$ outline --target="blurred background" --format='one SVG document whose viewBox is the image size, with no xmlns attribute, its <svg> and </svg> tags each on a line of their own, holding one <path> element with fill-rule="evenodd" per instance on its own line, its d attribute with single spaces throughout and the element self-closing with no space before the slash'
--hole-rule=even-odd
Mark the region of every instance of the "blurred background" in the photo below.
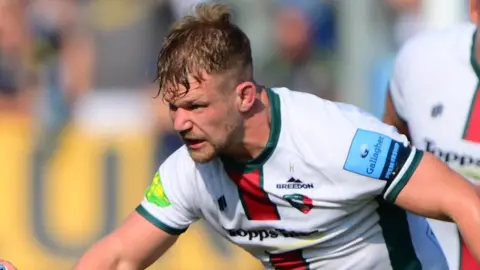
<svg viewBox="0 0 480 270">
<path fill-rule="evenodd" d="M 202 0 L 0 0 L 0 256 L 16 263 L 19 268 L 40 270 L 69 269 L 87 247 L 114 228 L 138 205 L 159 164 L 182 144 L 171 129 L 165 105 L 155 97 L 157 89 L 154 83 L 157 55 L 163 38 L 172 22 Z M 427 29 L 446 27 L 467 20 L 468 0 L 224 0 L 233 6 L 236 21 L 251 38 L 257 80 L 269 87 L 282 86 L 313 93 L 324 98 L 356 104 L 379 117 L 383 114 L 384 98 L 393 60 L 398 49 L 409 37 Z M 218 238 L 206 224 L 198 222 L 184 235 L 173 249 L 149 269 L 165 269 L 184 270 L 262 269 L 261 265 L 246 253 Z"/>
</svg>

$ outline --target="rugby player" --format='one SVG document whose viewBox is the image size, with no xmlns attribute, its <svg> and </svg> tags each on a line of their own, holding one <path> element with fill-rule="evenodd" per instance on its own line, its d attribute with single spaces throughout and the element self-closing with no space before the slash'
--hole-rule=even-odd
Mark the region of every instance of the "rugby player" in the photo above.
<svg viewBox="0 0 480 270">
<path fill-rule="evenodd" d="M 120 227 L 94 245 L 78 262 L 75 269 L 144 269 L 157 260 L 195 220 L 203 218 L 221 235 L 262 261 L 266 269 L 379 269 L 447 269 L 445 257 L 424 216 L 456 222 L 475 259 L 480 259 L 480 201 L 473 186 L 431 154 L 412 147 L 406 137 L 397 133 L 395 129 L 353 106 L 328 101 L 309 94 L 297 92 L 284 88 L 266 88 L 254 81 L 250 43 L 244 32 L 231 22 L 228 7 L 218 4 L 202 4 L 197 6 L 192 14 L 179 20 L 165 39 L 158 60 L 158 81 L 163 98 L 168 102 L 173 125 L 185 144 L 160 166 L 142 202 Z"/>
<path fill-rule="evenodd" d="M 473 23 L 463 23 L 447 29 L 430 31 L 418 35 L 412 39 L 402 48 L 397 57 L 387 96 L 384 122 L 393 125 L 403 134 L 408 135 L 413 146 L 435 155 L 445 162 L 453 169 L 476 184 L 480 184 L 480 98 L 478 94 L 480 85 L 480 37 L 477 33 L 477 26 L 480 21 L 480 0 L 470 0 L 470 13 Z M 455 223 L 430 219 L 429 221 L 445 253 L 450 270 L 480 270 L 480 266 L 461 238 Z"/>
</svg>

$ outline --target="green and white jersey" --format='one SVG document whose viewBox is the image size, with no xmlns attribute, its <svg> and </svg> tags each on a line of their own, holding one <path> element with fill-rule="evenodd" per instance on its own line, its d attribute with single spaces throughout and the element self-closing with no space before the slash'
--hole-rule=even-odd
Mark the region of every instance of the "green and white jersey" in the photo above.
<svg viewBox="0 0 480 270">
<path fill-rule="evenodd" d="M 218 233 L 262 261 L 267 269 L 336 269 L 376 269 L 380 270 L 397 269 L 447 269 L 445 259 L 436 239 L 424 218 L 409 214 L 392 204 L 415 170 L 421 159 L 423 152 L 411 147 L 405 136 L 399 134 L 391 127 L 353 106 L 327 101 L 312 95 L 293 91 L 285 88 L 268 89 L 268 95 L 271 106 L 271 134 L 265 149 L 258 157 L 243 165 L 226 157 L 220 157 L 206 164 L 195 164 L 184 147 L 172 154 L 161 166 L 137 211 L 161 229 L 171 234 L 182 234 L 194 220 L 202 218 L 209 222 Z"/>
<path fill-rule="evenodd" d="M 392 78 L 390 82 L 390 93 L 396 112 L 408 125 L 413 145 L 420 149 L 433 153 L 455 170 L 474 183 L 480 184 L 480 95 L 478 95 L 480 87 L 480 67 L 477 61 L 474 43 L 476 32 L 476 26 L 469 23 L 463 23 L 448 29 L 425 32 L 410 40 L 401 50 L 397 57 Z M 455 224 L 433 220 L 429 220 L 433 230 L 438 238 L 447 258 L 450 269 L 455 270 L 459 269 L 468 270 L 480 269 L 480 264 L 476 263 L 473 257 L 460 241 L 458 230 Z"/>
</svg>

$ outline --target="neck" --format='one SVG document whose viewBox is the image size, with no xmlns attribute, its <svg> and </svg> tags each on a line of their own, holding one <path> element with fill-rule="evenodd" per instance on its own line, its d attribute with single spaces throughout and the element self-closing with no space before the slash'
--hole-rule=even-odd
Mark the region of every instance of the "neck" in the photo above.
<svg viewBox="0 0 480 270">
<path fill-rule="evenodd" d="M 260 154 L 265 148 L 270 136 L 271 124 L 271 119 L 270 104 L 266 89 L 262 88 L 258 95 L 257 99 L 244 123 L 243 130 L 243 137 L 236 148 L 235 146 L 229 155 L 240 161 L 248 161 L 260 155 Z"/>
</svg>

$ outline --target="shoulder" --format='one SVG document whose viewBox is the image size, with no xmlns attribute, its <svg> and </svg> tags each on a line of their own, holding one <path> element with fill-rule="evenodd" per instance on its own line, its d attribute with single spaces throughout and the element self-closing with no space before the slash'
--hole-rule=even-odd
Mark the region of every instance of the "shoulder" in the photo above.
<svg viewBox="0 0 480 270">
<path fill-rule="evenodd" d="M 159 167 L 158 172 L 164 185 L 165 185 L 167 189 L 174 190 L 181 190 L 188 186 L 192 186 L 196 180 L 198 173 L 198 169 L 195 163 L 190 156 L 185 146 L 183 146 L 169 156 Z"/>
<path fill-rule="evenodd" d="M 208 181 L 218 170 L 218 160 L 215 159 L 210 162 L 202 164 L 197 164 L 191 157 L 187 150 L 186 146 L 182 146 L 168 157 L 159 167 L 158 171 L 164 184 L 168 186 L 172 189 L 180 190 L 184 190 L 184 192 L 191 193 L 195 191 L 199 187 L 203 185 L 202 182 Z"/>
<path fill-rule="evenodd" d="M 282 88 L 275 91 L 280 94 L 282 108 L 282 118 L 287 125 L 289 129 L 293 129 L 298 128 L 303 131 L 310 131 L 316 133 L 329 134 L 342 132 L 346 129 L 353 128 L 357 125 L 368 126 L 374 126 L 383 125 L 378 119 L 362 109 L 354 105 L 340 102 L 336 102 L 321 98 L 312 94 L 295 91 L 286 88 Z"/>
<path fill-rule="evenodd" d="M 178 149 L 167 158 L 160 166 L 160 170 L 163 172 L 177 173 L 180 171 L 184 174 L 190 174 L 195 173 L 196 169 L 196 164 L 190 156 L 186 147 L 184 145 Z"/>
<path fill-rule="evenodd" d="M 398 53 L 394 62 L 392 75 L 389 84 L 389 93 L 396 112 L 399 117 L 407 121 L 413 116 L 410 110 L 416 110 L 423 101 L 434 93 L 440 90 L 445 84 L 439 79 L 444 78 L 451 78 L 459 72 L 462 72 L 464 67 L 470 68 L 470 58 L 473 38 L 476 28 L 473 24 L 467 23 L 462 23 L 449 28 L 438 30 L 426 31 L 415 36 L 405 43 Z"/>
<path fill-rule="evenodd" d="M 181 166 L 185 168 L 189 167 L 194 168 L 195 164 L 193 160 L 189 155 L 188 151 L 185 145 L 181 146 L 181 147 L 171 154 L 168 157 L 162 164 L 161 166 L 166 167 L 176 167 Z"/>
<path fill-rule="evenodd" d="M 474 32 L 476 28 L 472 23 L 463 23 L 445 29 L 425 31 L 413 37 L 404 44 L 399 51 L 396 58 L 394 72 L 400 72 L 415 71 L 421 69 L 425 71 L 424 67 L 431 67 L 437 65 L 446 61 L 450 64 L 461 63 L 469 60 L 470 49 Z"/>
<path fill-rule="evenodd" d="M 291 140 L 307 159 L 314 160 L 320 166 L 329 166 L 342 167 L 352 146 L 363 141 L 370 144 L 380 139 L 387 138 L 398 141 L 406 142 L 406 137 L 397 133 L 397 131 L 393 126 L 387 125 L 369 113 L 354 105 L 326 100 L 313 95 L 301 93 L 284 89 L 281 95 L 282 102 L 288 111 L 282 114 L 286 118 L 287 132 L 290 136 Z M 282 96 L 288 96 L 283 99 Z"/>
<path fill-rule="evenodd" d="M 137 209 L 140 214 L 156 226 L 170 234 L 175 235 L 183 233 L 190 224 L 201 216 L 200 209 L 201 205 L 198 199 L 198 189 L 196 183 L 196 171 L 195 164 L 189 156 L 185 147 L 181 147 L 164 161 L 154 176 L 152 182 L 145 192 L 144 199 L 141 204 Z"/>
</svg>

